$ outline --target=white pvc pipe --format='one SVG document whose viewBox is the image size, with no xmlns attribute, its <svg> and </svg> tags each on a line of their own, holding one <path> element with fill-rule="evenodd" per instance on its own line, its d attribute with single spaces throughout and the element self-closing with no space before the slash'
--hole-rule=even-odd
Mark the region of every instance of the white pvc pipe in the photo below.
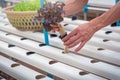
<svg viewBox="0 0 120 80">
<path fill-rule="evenodd" d="M 105 30 L 110 30 L 116 32 L 120 34 L 120 27 L 106 27 L 102 29 Z"/>
<path fill-rule="evenodd" d="M 0 17 L 5 17 L 6 15 L 3 11 L 3 9 L 4 8 L 0 9 Z"/>
<path fill-rule="evenodd" d="M 3 18 L 4 17 L 0 17 L 0 22 Z"/>
<path fill-rule="evenodd" d="M 29 50 L 32 50 L 40 54 L 54 59 L 59 61 L 63 62 L 72 66 L 74 66 L 80 69 L 83 69 L 98 75 L 111 79 L 115 79 L 118 80 L 120 77 L 119 75 L 120 69 L 119 67 L 112 65 L 102 62 L 100 62 L 93 64 L 92 65 L 91 60 L 93 59 L 85 57 L 78 55 L 80 56 L 71 53 L 67 54 L 62 54 L 62 50 L 49 46 L 39 47 L 39 43 L 34 41 L 29 40 L 25 40 L 21 41 L 20 39 L 22 38 L 17 36 L 11 35 L 10 35 L 6 37 L 5 34 L 7 33 L 0 32 L 1 35 L 0 36 L 1 36 L 0 39 L 10 43 L 13 44 L 14 44 Z M 55 41 L 57 38 L 55 39 L 54 37 Z M 59 43 L 56 44 L 59 45 Z"/>
<path fill-rule="evenodd" d="M 95 36 L 98 36 L 102 38 L 105 38 L 105 39 L 116 40 L 116 41 L 120 41 L 120 38 L 119 37 L 120 37 L 120 35 L 118 34 L 117 33 L 120 33 L 120 28 L 117 27 L 110 27 L 109 26 L 97 32 L 96 32 Z M 64 28 L 71 31 L 71 30 L 74 30 L 77 27 L 77 25 L 68 24 L 70 25 L 64 26 Z M 9 26 L 4 27 L 5 26 L 4 24 L 6 23 L 0 23 L 1 24 L 1 28 L 0 29 L 2 29 L 3 28 L 4 31 L 4 28 L 7 28 L 7 29 L 5 29 L 5 30 L 10 29 L 12 26 L 9 25 Z M 107 35 L 107 34 L 106 35 L 104 31 L 112 31 L 112 33 Z M 70 19 L 67 19 L 68 23 Z M 81 22 L 81 24 L 84 23 L 84 21 L 83 22 Z M 65 23 L 62 23 L 63 26 Z M 116 33 L 116 32 L 118 32 Z M 70 21 L 71 22 L 71 21 Z M 79 21 L 78 22 L 79 22 Z M 4 28 L 3 28 L 4 27 Z M 12 28 L 13 29 L 13 28 Z M 115 35 L 115 36 L 114 36 Z"/>
<path fill-rule="evenodd" d="M 73 20 L 69 18 L 64 18 L 64 21 L 61 23 L 69 24 L 78 25 L 83 24 L 88 22 L 89 21 L 81 20 Z"/>
<path fill-rule="evenodd" d="M 63 24 L 68 24 L 70 25 L 63 27 L 66 29 L 71 31 L 71 30 L 75 29 L 78 25 L 83 24 L 88 22 L 89 21 L 81 20 L 75 20 L 73 21 L 69 18 L 64 18 L 64 21 L 60 24 L 65 25 Z M 120 33 L 120 28 L 118 27 L 110 27 L 110 25 L 106 27 L 101 30 L 111 30 L 115 32 Z M 5 19 L 6 15 L 2 13 L 2 16 L 0 17 L 4 17 L 4 19 L 2 18 L 1 22 L 3 22 L 0 24 L 7 24 L 5 23 L 10 24 L 7 18 L 6 17 Z M 72 26 L 72 27 L 71 28 L 71 26 Z"/>
<path fill-rule="evenodd" d="M 92 37 L 92 38 L 87 44 L 93 45 L 99 47 L 106 49 L 112 50 L 118 52 L 120 52 L 120 43 L 115 41 L 109 40 L 111 41 L 103 42 L 103 39 L 96 37 Z"/>
<path fill-rule="evenodd" d="M 68 27 L 64 26 L 65 29 L 67 29 L 71 31 L 72 30 L 76 28 L 78 27 L 76 26 L 80 26 L 78 25 L 83 24 L 88 22 L 90 21 L 80 20 L 73 20 L 69 18 L 64 18 L 64 21 L 62 22 L 60 22 L 64 25 L 64 24 L 68 24 L 68 25 L 73 27 Z M 109 27 L 109 26 L 108 25 L 108 27 Z"/>
<path fill-rule="evenodd" d="M 58 62 L 54 64 L 50 65 L 49 62 L 53 60 L 39 55 L 37 54 L 33 54 L 28 56 L 27 57 L 26 52 L 28 52 L 28 50 L 25 50 L 21 48 L 17 47 L 8 48 L 8 43 L 7 43 L 0 41 L 1 46 L 0 47 L 0 51 L 3 52 L 4 52 L 4 54 L 11 56 L 18 59 L 19 60 L 20 60 L 29 64 L 34 65 L 34 66 L 43 70 L 50 73 L 62 78 L 66 80 L 107 80 L 105 79 L 92 74 L 91 73 L 84 76 L 85 75 L 79 75 L 79 72 L 83 71 L 82 70 L 74 68 L 74 67 L 69 66 L 62 63 Z"/>
<path fill-rule="evenodd" d="M 79 53 L 83 55 L 88 56 L 99 59 L 104 61 L 108 61 L 107 62 L 115 64 L 120 65 L 120 63 L 118 62 L 120 58 L 118 57 L 119 58 L 115 58 L 120 54 L 118 52 L 109 50 L 105 51 L 107 50 L 99 51 L 96 49 L 101 47 L 102 46 L 96 47 L 93 45 L 93 46 L 86 44 L 86 46 L 84 46 L 82 50 L 77 53 Z M 11 33 L 19 35 L 25 37 L 35 40 L 39 42 L 44 42 L 44 38 L 42 33 L 34 33 L 27 31 L 29 32 L 23 32 L 19 31 L 14 28 L 10 26 L 3 26 L 5 27 L 0 27 L 0 29 Z M 49 35 L 49 40 L 51 45 L 56 46 L 62 48 L 64 47 L 62 41 L 58 38 L 51 38 Z M 110 56 L 111 54 L 112 53 L 112 56 Z M 91 46 L 92 49 L 90 49 Z M 70 50 L 73 51 L 73 49 Z M 101 56 L 103 57 L 98 57 Z M 102 43 L 104 43 L 103 41 Z M 111 53 L 109 53 L 110 51 Z M 109 49 L 109 46 L 108 47 Z M 98 54 L 99 53 L 101 54 Z"/>
<path fill-rule="evenodd" d="M 68 26 L 64 26 L 64 28 L 71 31 L 72 30 L 76 28 L 80 25 L 88 22 L 89 21 L 81 20 L 76 20 L 72 21 L 72 19 L 68 18 L 64 18 L 64 21 L 62 22 L 63 26 L 65 24 L 70 24 Z M 109 25 L 102 29 L 103 30 L 110 30 L 120 33 L 120 28 L 118 27 L 112 27 Z M 71 28 L 71 26 L 72 26 L 72 27 Z"/>
<path fill-rule="evenodd" d="M 115 1 L 116 0 L 90 0 L 88 1 L 88 5 L 89 5 L 97 7 L 110 8 L 116 4 Z"/>
<path fill-rule="evenodd" d="M 101 30 L 97 32 L 96 32 L 94 36 L 104 39 L 112 40 L 115 41 L 120 42 L 120 33 L 114 31 L 110 29 L 108 30 Z M 106 34 L 107 31 L 111 31 L 111 33 L 110 34 Z M 116 28 L 118 28 L 117 26 Z"/>
<path fill-rule="evenodd" d="M 17 79 L 22 80 L 36 80 L 36 78 L 35 77 L 39 75 L 44 75 L 40 73 L 39 73 L 24 66 L 20 65 L 15 67 L 11 67 L 12 64 L 20 64 L 13 61 L 11 61 L 11 60 L 6 58 L 2 56 L 0 56 L 0 70 L 1 70 L 9 75 L 10 75 Z M 51 78 L 45 77 L 41 79 L 37 79 L 40 80 L 53 80 Z"/>
<path fill-rule="evenodd" d="M 96 35 L 92 37 L 94 37 L 97 36 L 104 39 L 104 38 L 107 39 L 118 41 L 120 41 L 120 28 L 118 27 L 111 27 L 109 26 L 105 28 L 101 30 L 100 30 L 94 34 Z M 78 27 L 78 25 L 75 25 L 69 24 L 65 26 L 64 25 L 66 24 L 64 23 L 61 24 L 63 25 L 65 29 L 71 31 Z M 109 34 L 106 34 L 107 31 L 113 31 Z"/>
<path fill-rule="evenodd" d="M 92 10 L 99 11 L 105 11 L 105 12 L 109 10 L 109 9 L 102 8 L 92 7 L 88 7 L 88 10 Z"/>
<path fill-rule="evenodd" d="M 1 15 L 0 18 L 0 22 L 5 23 L 9 23 L 9 21 L 6 17 L 6 16 Z"/>
<path fill-rule="evenodd" d="M 84 14 L 84 20 L 87 20 L 87 13 L 84 12 L 83 16 Z"/>
</svg>

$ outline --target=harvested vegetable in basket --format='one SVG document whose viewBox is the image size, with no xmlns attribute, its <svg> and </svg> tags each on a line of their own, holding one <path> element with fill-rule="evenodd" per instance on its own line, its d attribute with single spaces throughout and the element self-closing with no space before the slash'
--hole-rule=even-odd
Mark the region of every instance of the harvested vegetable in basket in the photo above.
<svg viewBox="0 0 120 80">
<path fill-rule="evenodd" d="M 15 5 L 14 10 L 15 11 L 37 11 L 40 7 L 40 5 L 39 0 L 22 0 L 21 2 Z"/>
</svg>

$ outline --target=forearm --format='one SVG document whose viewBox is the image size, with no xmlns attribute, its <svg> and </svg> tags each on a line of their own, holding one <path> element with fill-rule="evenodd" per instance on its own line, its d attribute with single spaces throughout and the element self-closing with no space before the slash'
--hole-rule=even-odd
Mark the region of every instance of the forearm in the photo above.
<svg viewBox="0 0 120 80">
<path fill-rule="evenodd" d="M 119 3 L 118 3 L 114 6 L 108 11 L 103 14 L 100 16 L 90 21 L 90 25 L 92 26 L 95 31 L 96 31 L 102 28 L 107 26 L 107 25 L 111 24 L 117 20 L 120 19 L 120 0 Z"/>
<path fill-rule="evenodd" d="M 82 10 L 86 4 L 87 4 L 88 0 L 67 0 L 65 3 L 64 10 L 65 12 L 65 16 L 72 15 L 81 11 L 82 11 Z"/>
</svg>

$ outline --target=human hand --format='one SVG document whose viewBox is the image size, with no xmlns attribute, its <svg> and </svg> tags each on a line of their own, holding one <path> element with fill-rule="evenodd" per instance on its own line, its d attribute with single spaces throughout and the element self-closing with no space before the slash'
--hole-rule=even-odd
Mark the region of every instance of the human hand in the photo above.
<svg viewBox="0 0 120 80">
<path fill-rule="evenodd" d="M 75 50 L 75 52 L 78 52 L 85 44 L 89 39 L 90 41 L 90 39 L 96 31 L 97 30 L 92 29 L 92 25 L 91 27 L 89 23 L 85 23 L 87 24 L 83 24 L 79 26 L 74 30 L 70 33 L 64 38 L 61 40 L 65 43 L 63 44 L 69 48 L 71 48 L 79 44 L 79 45 Z"/>
<path fill-rule="evenodd" d="M 82 11 L 83 8 L 86 3 L 87 5 L 88 0 L 66 0 L 65 5 L 63 8 L 65 12 L 65 16 L 72 15 L 81 11 Z"/>
</svg>

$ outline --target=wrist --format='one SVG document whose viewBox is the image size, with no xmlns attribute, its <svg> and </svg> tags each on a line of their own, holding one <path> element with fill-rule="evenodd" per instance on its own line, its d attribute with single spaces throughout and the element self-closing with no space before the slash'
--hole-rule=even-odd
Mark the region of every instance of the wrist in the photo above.
<svg viewBox="0 0 120 80">
<path fill-rule="evenodd" d="M 103 22 L 104 17 L 103 19 L 101 15 L 100 17 L 98 17 L 90 21 L 89 24 L 94 32 L 95 32 L 106 26 L 105 23 L 106 22 Z"/>
</svg>

